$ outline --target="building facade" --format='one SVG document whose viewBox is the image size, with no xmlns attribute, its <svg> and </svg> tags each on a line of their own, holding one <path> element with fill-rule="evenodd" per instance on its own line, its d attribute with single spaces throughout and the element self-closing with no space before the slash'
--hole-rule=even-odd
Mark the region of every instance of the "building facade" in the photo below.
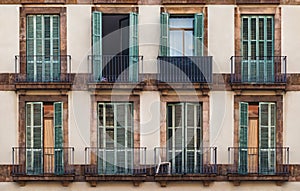
<svg viewBox="0 0 300 191">
<path fill-rule="evenodd" d="M 300 14 L 300 1 L 296 0 L 102 0 L 0 0 L 0 88 L 1 102 L 0 115 L 3 123 L 0 129 L 0 190 L 62 190 L 66 189 L 75 190 L 137 190 L 182 190 L 298 190 L 300 186 L 300 155 L 298 136 L 298 113 L 300 109 L 300 67 L 297 62 L 299 55 L 297 51 L 300 46 L 300 25 L 298 21 Z"/>
</svg>

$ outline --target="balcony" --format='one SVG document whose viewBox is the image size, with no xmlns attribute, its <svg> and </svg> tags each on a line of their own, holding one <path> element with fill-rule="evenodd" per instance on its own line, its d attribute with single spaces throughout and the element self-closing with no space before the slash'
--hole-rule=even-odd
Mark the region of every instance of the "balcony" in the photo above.
<svg viewBox="0 0 300 191">
<path fill-rule="evenodd" d="M 206 4 L 208 1 L 209 0 L 162 0 L 162 4 Z"/>
<path fill-rule="evenodd" d="M 58 89 L 63 90 L 63 89 L 67 90 L 71 89 L 71 56 L 67 55 L 52 56 L 36 55 L 31 56 L 15 56 L 15 85 L 17 90 L 25 89 L 47 89 L 52 90 L 50 89 L 56 90 Z"/>
<path fill-rule="evenodd" d="M 252 147 L 228 147 L 228 155 L 229 169 L 228 167 L 229 180 L 247 181 L 252 180 L 265 180 L 284 181 L 288 181 L 289 171 L 289 147 L 268 147 L 264 148 Z"/>
<path fill-rule="evenodd" d="M 44 3 L 59 4 L 65 4 L 66 2 L 66 0 L 20 0 L 20 3 L 23 4 L 35 4 Z"/>
<path fill-rule="evenodd" d="M 159 56 L 158 59 L 158 77 L 157 75 L 159 89 L 165 89 L 171 86 L 173 88 L 178 88 L 189 89 L 187 88 L 196 89 L 207 89 L 209 83 L 212 83 L 212 57 L 210 56 Z"/>
<path fill-rule="evenodd" d="M 280 0 L 236 0 L 236 4 L 280 4 Z"/>
<path fill-rule="evenodd" d="M 108 148 L 86 147 L 85 150 L 85 173 L 86 181 L 90 182 L 92 186 L 96 185 L 98 181 L 133 181 L 135 184 L 146 180 L 146 147 L 128 148 L 120 147 L 112 148 Z"/>
<path fill-rule="evenodd" d="M 116 55 L 88 55 L 89 64 L 89 68 L 91 74 L 89 80 L 89 89 L 109 89 L 116 88 L 127 89 L 131 89 L 135 88 L 140 89 L 142 88 L 142 84 L 140 84 L 139 71 L 139 66 L 143 66 L 143 56 Z"/>
<path fill-rule="evenodd" d="M 287 78 L 286 71 L 286 64 L 287 56 L 271 56 L 253 57 L 231 56 L 231 73 L 230 82 L 233 90 L 239 90 L 284 90 L 286 87 Z"/>
<path fill-rule="evenodd" d="M 154 148 L 154 157 L 156 168 L 155 180 L 159 182 L 174 181 L 180 181 L 184 180 L 189 181 L 202 181 L 206 182 L 215 180 L 217 173 L 217 147 L 209 147 L 195 148 L 191 147 L 179 148 L 173 148 L 169 149 L 160 147 Z"/>
<path fill-rule="evenodd" d="M 74 162 L 74 147 L 46 147 L 42 148 L 32 147 L 12 147 L 12 172 L 13 180 L 17 182 L 35 181 L 37 180 L 54 181 L 69 182 L 74 180 L 75 175 Z"/>
</svg>

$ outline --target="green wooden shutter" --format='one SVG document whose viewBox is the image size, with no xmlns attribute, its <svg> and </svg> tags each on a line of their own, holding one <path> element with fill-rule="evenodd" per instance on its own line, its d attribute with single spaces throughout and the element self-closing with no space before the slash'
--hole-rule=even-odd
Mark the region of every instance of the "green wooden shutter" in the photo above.
<svg viewBox="0 0 300 191">
<path fill-rule="evenodd" d="M 201 130 L 202 122 L 201 124 L 202 118 L 202 112 L 201 105 L 198 103 L 185 103 L 185 147 L 186 145 L 185 152 L 185 173 L 201 173 L 202 171 L 202 149 L 201 145 L 202 139 L 202 134 Z"/>
<path fill-rule="evenodd" d="M 92 61 L 93 65 L 93 72 L 94 80 L 97 81 L 101 81 L 102 75 L 102 13 L 97 11 L 94 11 L 92 14 L 92 23 L 93 27 L 92 36 L 93 47 L 92 49 L 93 53 L 93 57 Z"/>
<path fill-rule="evenodd" d="M 203 33 L 204 29 L 203 21 L 203 15 L 202 13 L 198 13 L 194 15 L 194 56 L 203 56 Z"/>
<path fill-rule="evenodd" d="M 260 173 L 265 174 L 271 174 L 275 172 L 276 151 L 275 147 L 276 147 L 275 133 L 276 127 L 276 104 L 274 103 L 259 103 L 259 130 L 260 136 L 259 134 L 260 153 L 259 151 L 260 156 L 259 161 Z"/>
<path fill-rule="evenodd" d="M 239 123 L 239 169 L 238 167 L 239 173 L 247 173 L 247 168 L 248 160 L 247 162 L 248 154 L 248 112 L 248 103 L 242 102 L 241 101 L 239 105 L 240 113 L 239 118 L 240 116 Z"/>
<path fill-rule="evenodd" d="M 29 102 L 27 103 L 26 104 L 26 173 L 29 174 L 41 174 L 43 171 L 43 151 L 42 153 L 43 145 L 42 137 L 43 133 L 43 104 L 40 102 Z"/>
<path fill-rule="evenodd" d="M 27 22 L 26 31 L 27 29 L 26 36 L 27 34 L 26 41 L 26 72 L 27 80 L 30 81 L 34 81 L 35 77 L 34 71 L 35 63 L 35 59 L 37 59 L 33 56 L 36 54 L 35 51 L 36 36 L 35 29 L 35 19 L 37 18 L 32 15 L 28 15 L 30 16 L 27 16 Z"/>
<path fill-rule="evenodd" d="M 139 60 L 138 37 L 138 14 L 133 12 L 131 13 L 130 14 L 130 27 L 129 46 L 129 81 L 134 82 L 136 82 L 138 79 L 138 72 L 139 74 L 138 68 Z"/>
<path fill-rule="evenodd" d="M 55 102 L 54 105 L 54 143 L 55 149 L 54 147 L 55 155 L 55 162 L 54 160 L 55 169 L 54 169 L 56 174 L 62 174 L 64 170 L 63 163 L 63 103 L 61 102 Z"/>
<path fill-rule="evenodd" d="M 60 79 L 60 23 L 60 19 L 59 15 L 27 15 L 27 39 L 26 43 L 27 65 L 27 80 L 30 81 L 59 81 Z"/>
<path fill-rule="evenodd" d="M 274 80 L 274 25 L 274 21 L 273 16 L 260 16 L 255 15 L 251 16 L 242 16 L 241 41 L 242 45 L 241 46 L 241 53 L 243 57 L 241 69 L 242 79 L 245 82 L 273 82 Z"/>
<path fill-rule="evenodd" d="M 170 52 L 169 45 L 169 14 L 164 12 L 162 14 L 161 12 L 160 23 L 160 56 L 169 56 Z"/>
<path fill-rule="evenodd" d="M 51 38 L 50 41 L 51 42 L 50 47 L 52 57 L 50 57 L 50 65 L 49 76 L 48 80 L 51 81 L 60 81 L 61 72 L 61 68 L 60 47 L 60 17 L 57 15 L 52 15 L 50 18 L 50 31 L 51 29 L 50 38 Z"/>
</svg>

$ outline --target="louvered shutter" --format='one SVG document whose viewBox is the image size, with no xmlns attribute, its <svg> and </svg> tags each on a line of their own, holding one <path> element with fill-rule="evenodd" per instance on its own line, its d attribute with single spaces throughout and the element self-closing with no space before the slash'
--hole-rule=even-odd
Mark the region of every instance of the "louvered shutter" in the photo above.
<svg viewBox="0 0 300 191">
<path fill-rule="evenodd" d="M 35 76 L 34 72 L 35 62 L 36 57 L 35 56 L 35 42 L 36 44 L 35 22 L 36 18 L 34 16 L 30 15 L 28 16 L 27 17 L 27 23 L 26 30 L 27 28 L 26 46 L 26 77 L 28 81 L 34 81 L 35 77 L 33 76 Z"/>
<path fill-rule="evenodd" d="M 276 147 L 275 133 L 276 127 L 276 107 L 275 103 L 260 103 L 259 106 L 259 122 L 260 120 L 259 129 L 260 133 L 259 137 L 260 147 L 260 160 L 259 158 L 260 173 L 265 174 L 271 174 L 275 172 L 276 151 L 275 147 Z"/>
<path fill-rule="evenodd" d="M 160 56 L 169 56 L 170 52 L 169 47 L 169 14 L 164 12 L 162 12 L 160 18 Z"/>
<path fill-rule="evenodd" d="M 61 72 L 60 68 L 60 19 L 59 15 L 27 15 L 27 43 L 26 47 L 27 63 L 27 81 L 38 81 L 40 82 L 45 81 L 59 81 Z"/>
<path fill-rule="evenodd" d="M 52 81 L 60 81 L 61 73 L 61 66 L 60 47 L 60 17 L 57 15 L 53 15 L 49 18 L 51 18 L 50 28 L 51 32 L 51 34 L 50 34 L 52 38 L 50 42 L 51 42 L 50 47 L 51 45 L 51 54 L 52 56 L 50 60 L 50 69 L 49 74 L 50 72 L 50 76 L 49 80 Z M 67 58 L 62 58 L 65 59 Z"/>
<path fill-rule="evenodd" d="M 136 82 L 138 79 L 138 72 L 139 74 L 138 68 L 139 60 L 138 37 L 138 14 L 133 12 L 131 13 L 130 14 L 130 27 L 129 46 L 129 81 L 132 82 Z"/>
<path fill-rule="evenodd" d="M 26 104 L 26 170 L 27 174 L 41 174 L 43 171 L 43 154 L 42 150 L 43 146 L 42 138 L 43 132 L 43 104 L 40 102 L 29 102 L 27 103 Z"/>
<path fill-rule="evenodd" d="M 242 37 L 242 50 L 241 54 L 243 55 L 241 68 L 242 80 L 245 82 L 273 82 L 274 80 L 274 25 L 274 20 L 273 16 L 252 16 L 242 16 Z"/>
<path fill-rule="evenodd" d="M 239 124 L 239 169 L 238 167 L 239 173 L 247 173 L 247 167 L 248 161 L 247 163 L 248 151 L 248 103 L 242 102 L 240 102 L 239 106 L 240 112 L 240 116 L 239 114 L 240 119 Z"/>
<path fill-rule="evenodd" d="M 198 13 L 194 15 L 194 56 L 203 56 L 203 30 L 203 15 L 202 13 Z"/>
<path fill-rule="evenodd" d="M 55 155 L 55 159 L 54 163 L 55 167 L 55 173 L 58 174 L 62 174 L 64 170 L 63 161 L 63 103 L 61 102 L 55 102 L 54 105 L 54 131 L 55 137 L 54 135 Z"/>
<path fill-rule="evenodd" d="M 92 33 L 93 49 L 92 47 L 93 54 L 92 58 L 93 70 L 93 76 L 95 81 L 101 81 L 102 75 L 102 13 L 97 11 L 94 11 L 92 14 L 92 22 L 93 28 Z"/>
</svg>

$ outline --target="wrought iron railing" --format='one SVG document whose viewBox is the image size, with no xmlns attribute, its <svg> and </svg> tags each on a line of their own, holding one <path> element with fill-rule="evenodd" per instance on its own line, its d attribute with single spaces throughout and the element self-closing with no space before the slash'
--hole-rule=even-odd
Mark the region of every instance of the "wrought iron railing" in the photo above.
<svg viewBox="0 0 300 191">
<path fill-rule="evenodd" d="M 231 83 L 286 83 L 287 78 L 286 75 L 286 66 L 287 56 L 257 56 L 251 57 L 235 56 L 231 56 Z"/>
<path fill-rule="evenodd" d="M 69 175 L 75 173 L 74 168 L 74 147 L 46 147 L 42 148 L 32 147 L 12 147 L 12 175 L 52 175 L 50 174 L 59 175 Z"/>
<path fill-rule="evenodd" d="M 189 147 L 181 148 L 183 147 L 175 148 L 168 148 L 158 147 L 154 149 L 154 159 L 156 166 L 156 173 L 159 174 L 217 174 L 217 147 L 207 147 L 197 148 Z"/>
<path fill-rule="evenodd" d="M 190 82 L 195 83 L 193 82 L 204 83 L 212 83 L 212 56 L 160 56 L 156 59 L 158 59 L 158 80 L 162 82 L 169 82 L 173 83 Z"/>
<path fill-rule="evenodd" d="M 256 147 L 228 147 L 228 158 L 229 166 L 228 173 L 235 174 L 252 174 L 273 175 L 280 175 L 289 173 L 289 147 L 268 147 L 264 148 Z"/>
<path fill-rule="evenodd" d="M 139 80 L 139 67 L 144 65 L 143 64 L 143 56 L 116 55 L 90 55 L 88 56 L 89 64 L 89 68 L 90 74 L 91 72 L 90 82 L 125 82 L 123 83 L 130 82 L 138 82 Z"/>
<path fill-rule="evenodd" d="M 15 56 L 15 78 L 16 82 L 70 82 L 71 78 L 71 55 L 27 55 L 25 56 Z"/>
<path fill-rule="evenodd" d="M 85 150 L 85 174 L 88 175 L 131 175 L 146 174 L 146 147 L 127 148 L 123 147 L 107 148 L 87 147 Z"/>
</svg>

